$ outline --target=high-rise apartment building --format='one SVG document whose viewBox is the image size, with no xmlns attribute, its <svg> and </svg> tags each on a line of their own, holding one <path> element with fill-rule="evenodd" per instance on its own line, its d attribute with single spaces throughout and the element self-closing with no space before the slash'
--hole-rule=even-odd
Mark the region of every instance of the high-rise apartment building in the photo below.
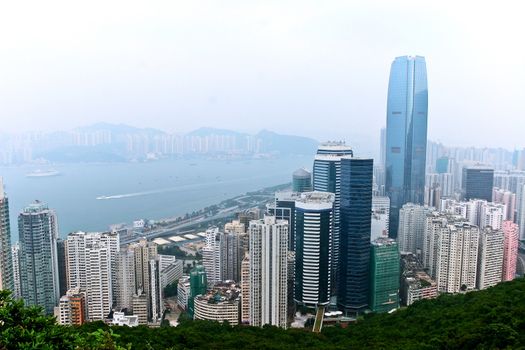
<svg viewBox="0 0 525 350">
<path fill-rule="evenodd" d="M 202 295 L 206 293 L 208 287 L 206 271 L 203 265 L 197 265 L 190 273 L 190 294 L 188 300 L 188 312 L 191 317 L 195 316 L 194 315 L 194 298 L 198 295 Z"/>
<path fill-rule="evenodd" d="M 3 180 L 0 176 L 0 289 L 4 289 L 13 290 L 14 286 L 13 275 L 13 262 L 11 254 L 11 237 L 10 230 L 9 207 L 9 202 L 6 194 L 4 191 Z"/>
<path fill-rule="evenodd" d="M 276 219 L 272 216 L 265 216 L 264 219 L 251 221 L 249 226 L 250 238 L 250 248 L 249 252 L 250 270 L 250 325 L 257 326 L 262 326 L 266 324 L 286 328 L 287 324 L 287 279 L 288 225 L 286 221 Z"/>
<path fill-rule="evenodd" d="M 139 288 L 136 294 L 133 295 L 132 299 L 132 303 L 133 315 L 138 316 L 138 325 L 147 325 L 149 316 L 148 315 L 148 299 L 146 294 Z"/>
<path fill-rule="evenodd" d="M 480 231 L 478 227 L 465 222 L 463 218 L 447 214 L 433 213 L 427 217 L 427 222 L 425 228 L 425 241 L 423 253 L 423 261 L 431 276 L 435 279 L 440 292 L 451 293 L 476 289 L 477 285 L 478 254 L 480 235 Z"/>
<path fill-rule="evenodd" d="M 241 244 L 242 234 L 237 233 L 221 232 L 219 236 L 220 262 L 220 280 L 223 281 L 229 280 L 231 281 L 240 282 L 241 277 L 240 274 L 242 257 L 243 257 Z"/>
<path fill-rule="evenodd" d="M 493 286 L 502 281 L 502 272 L 504 248 L 504 233 L 500 230 L 495 230 L 489 227 L 485 227 L 480 233 L 478 260 L 478 265 L 477 288 L 480 290 Z"/>
<path fill-rule="evenodd" d="M 503 204 L 505 207 L 506 216 L 504 220 L 515 221 L 516 213 L 516 194 L 509 191 L 507 191 L 495 187 L 493 190 L 493 201 L 496 203 Z"/>
<path fill-rule="evenodd" d="M 333 268 L 332 277 L 334 285 L 337 283 L 337 270 L 339 266 L 340 236 L 340 212 L 341 190 L 341 157 L 353 157 L 353 150 L 343 142 L 327 142 L 319 145 L 314 161 L 313 170 L 313 191 L 330 192 L 335 194 L 334 209 L 334 217 L 332 239 L 332 264 Z"/>
<path fill-rule="evenodd" d="M 481 199 L 489 202 L 492 201 L 492 194 L 494 179 L 494 169 L 480 165 L 475 165 L 477 166 L 464 167 L 462 174 L 462 189 L 464 200 L 477 199 Z"/>
<path fill-rule="evenodd" d="M 20 260 L 20 246 L 18 242 L 12 246 L 12 255 L 13 277 L 13 298 L 18 299 L 22 297 L 21 293 Z"/>
<path fill-rule="evenodd" d="M 208 284 L 212 285 L 220 281 L 221 281 L 221 254 L 220 233 L 218 227 L 213 227 L 206 230 L 205 245 L 202 250 L 203 261 L 203 265 L 206 272 Z"/>
<path fill-rule="evenodd" d="M 158 254 L 157 249 L 157 245 L 153 242 L 149 242 L 145 239 L 142 239 L 137 243 L 132 244 L 128 247 L 134 251 L 135 275 L 135 286 L 137 295 L 141 295 L 140 290 L 145 294 L 147 302 L 147 314 L 148 320 L 151 320 L 153 316 L 152 311 L 151 278 L 150 273 L 150 261 L 156 259 Z"/>
<path fill-rule="evenodd" d="M 397 237 L 399 211 L 403 204 L 410 202 L 421 205 L 424 201 L 424 194 L 427 138 L 428 100 L 427 78 L 425 58 L 418 56 L 402 56 L 395 59 L 391 66 L 388 91 L 387 110 L 386 145 L 386 195 L 391 199 L 390 216 L 390 237 L 395 238 Z"/>
<path fill-rule="evenodd" d="M 120 251 L 118 255 L 117 270 L 117 282 L 115 290 L 117 310 L 125 309 L 132 310 L 132 299 L 134 294 L 136 294 L 135 263 L 134 249 L 126 248 Z"/>
<path fill-rule="evenodd" d="M 360 312 L 367 308 L 368 302 L 369 278 L 370 243 L 372 198 L 373 159 L 360 159 L 348 157 L 343 157 L 341 164 L 340 186 L 341 190 L 341 223 L 339 272 L 337 290 L 337 302 L 341 308 L 354 313 Z"/>
<path fill-rule="evenodd" d="M 333 210 L 335 197 L 334 193 L 322 192 L 304 192 L 295 204 L 295 236 L 296 240 L 295 261 L 295 286 L 294 299 L 299 303 L 311 307 L 316 307 L 320 305 L 327 305 L 330 301 L 331 291 L 332 249 Z"/>
<path fill-rule="evenodd" d="M 387 238 L 379 238 L 371 243 L 370 262 L 370 277 L 369 306 L 373 312 L 388 312 L 399 307 L 400 258 L 398 246 L 395 240 Z"/>
<path fill-rule="evenodd" d="M 424 227 L 425 229 L 426 215 L 433 209 L 426 206 L 418 205 L 412 203 L 408 203 L 403 205 L 399 213 L 399 226 L 397 240 L 399 246 L 399 250 L 404 253 L 412 253 L 420 257 L 423 249 Z"/>
<path fill-rule="evenodd" d="M 503 267 L 502 268 L 502 281 L 509 281 L 514 279 L 516 274 L 516 267 L 518 255 L 519 239 L 519 229 L 518 225 L 510 221 L 505 221 L 502 228 L 504 235 Z"/>
<path fill-rule="evenodd" d="M 61 297 L 59 301 L 59 309 L 58 311 L 59 315 L 58 320 L 59 324 L 64 325 L 81 325 L 87 322 L 87 305 L 86 294 L 79 288 L 75 288 L 67 291 L 66 290 L 66 294 Z"/>
<path fill-rule="evenodd" d="M 246 252 L 241 264 L 241 324 L 250 324 L 250 265 L 249 254 Z"/>
<path fill-rule="evenodd" d="M 294 171 L 292 178 L 292 190 L 295 192 L 307 192 L 312 191 L 312 174 L 307 170 L 303 168 Z"/>
<path fill-rule="evenodd" d="M 188 306 L 188 302 L 190 295 L 191 291 L 190 290 L 190 281 L 189 276 L 184 276 L 179 279 L 177 289 L 177 303 L 182 309 L 187 310 Z"/>
<path fill-rule="evenodd" d="M 119 237 L 118 233 L 105 232 L 101 233 L 97 232 L 76 232 L 68 235 L 65 244 L 65 252 L 66 270 L 68 285 L 69 289 L 79 288 L 83 291 L 85 291 L 87 304 L 87 319 L 91 321 L 100 320 L 105 320 L 108 316 L 112 309 L 114 299 L 114 293 L 117 289 L 118 283 L 117 268 L 120 245 Z"/>
<path fill-rule="evenodd" d="M 53 314 L 54 308 L 57 304 L 59 299 L 59 284 L 57 250 L 58 226 L 55 212 L 42 202 L 36 201 L 28 206 L 19 214 L 18 219 L 20 246 L 20 273 L 22 297 L 26 304 L 31 306 L 36 305 L 41 306 L 47 314 Z"/>
</svg>

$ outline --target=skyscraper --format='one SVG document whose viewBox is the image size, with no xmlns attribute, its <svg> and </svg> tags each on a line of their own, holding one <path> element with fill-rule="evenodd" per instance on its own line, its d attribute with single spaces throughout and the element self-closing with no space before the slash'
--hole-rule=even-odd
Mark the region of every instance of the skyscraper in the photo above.
<svg viewBox="0 0 525 350">
<path fill-rule="evenodd" d="M 379 238 L 371 243 L 370 262 L 370 290 L 369 305 L 371 310 L 375 312 L 388 312 L 399 307 L 400 257 L 398 248 L 395 240 L 384 238 Z"/>
<path fill-rule="evenodd" d="M 421 256 L 423 246 L 424 228 L 427 214 L 432 210 L 429 207 L 408 203 L 403 205 L 399 214 L 399 226 L 397 240 L 400 251 L 406 253 L 410 252 L 417 256 Z"/>
<path fill-rule="evenodd" d="M 502 281 L 509 281 L 514 279 L 516 272 L 516 266 L 518 254 L 519 240 L 518 242 L 519 230 L 519 226 L 510 221 L 506 221 L 503 223 L 504 243 L 503 261 L 502 276 Z"/>
<path fill-rule="evenodd" d="M 275 192 L 275 202 L 267 205 L 267 210 L 269 214 L 274 216 L 278 220 L 286 220 L 288 223 L 288 230 L 289 236 L 288 241 L 289 245 L 288 250 L 293 251 L 295 250 L 295 201 L 300 198 L 300 193 L 296 192 Z"/>
<path fill-rule="evenodd" d="M 13 277 L 13 298 L 17 299 L 21 298 L 21 291 L 20 268 L 20 246 L 18 242 L 12 246 L 12 255 Z"/>
<path fill-rule="evenodd" d="M 27 305 L 37 305 L 42 307 L 47 314 L 52 314 L 59 299 L 59 284 L 57 250 L 58 225 L 55 212 L 42 202 L 36 201 L 24 209 L 18 216 L 18 221 L 20 244 L 20 263 L 21 287 L 22 297 Z"/>
<path fill-rule="evenodd" d="M 9 207 L 8 198 L 4 191 L 3 180 L 0 176 L 0 289 L 4 289 L 13 290 L 14 286 L 13 281 L 13 271 L 11 251 L 10 220 L 9 219 Z"/>
<path fill-rule="evenodd" d="M 86 318 L 91 321 L 106 319 L 110 312 L 113 305 L 113 293 L 116 289 L 118 279 L 115 275 L 117 271 L 116 265 L 118 261 L 119 243 L 119 237 L 118 233 L 105 232 L 104 233 L 92 232 L 88 233 L 84 232 L 76 232 L 68 235 L 65 246 L 66 265 L 68 289 L 80 288 L 86 295 L 87 313 Z"/>
<path fill-rule="evenodd" d="M 480 290 L 493 286 L 502 281 L 502 273 L 504 249 L 504 231 L 492 229 L 491 227 L 487 227 L 481 231 L 480 234 L 478 260 L 478 267 L 477 288 Z"/>
<path fill-rule="evenodd" d="M 337 298 L 337 303 L 348 312 L 357 313 L 363 311 L 368 305 L 370 245 L 372 200 L 373 159 L 356 159 L 349 157 L 343 157 L 341 164 L 341 226 L 340 253 Z"/>
<path fill-rule="evenodd" d="M 190 273 L 190 294 L 188 298 L 188 312 L 191 317 L 195 316 L 194 315 L 194 298 L 198 295 L 202 295 L 206 293 L 208 285 L 207 280 L 206 271 L 203 265 L 197 265 Z"/>
<path fill-rule="evenodd" d="M 203 261 L 203 265 L 206 272 L 207 282 L 211 285 L 217 282 L 221 281 L 221 256 L 220 233 L 218 227 L 212 227 L 206 230 L 205 245 L 202 250 Z"/>
<path fill-rule="evenodd" d="M 386 170 L 386 195 L 391 199 L 389 234 L 392 238 L 397 238 L 398 220 L 399 210 L 403 204 L 410 202 L 417 204 L 424 204 L 424 196 L 427 136 L 428 104 L 428 96 L 426 66 L 424 57 L 418 56 L 402 56 L 395 59 L 391 66 L 388 91 L 387 110 L 386 160 L 385 164 Z"/>
<path fill-rule="evenodd" d="M 333 283 L 336 283 L 337 277 L 337 270 L 339 267 L 340 233 L 340 211 L 341 189 L 341 158 L 345 156 L 353 156 L 353 150 L 343 142 L 327 142 L 319 145 L 314 161 L 313 170 L 313 191 L 330 192 L 335 194 L 334 209 L 334 217 L 332 239 L 332 264 L 333 270 L 332 275 Z"/>
<path fill-rule="evenodd" d="M 219 236 L 220 246 L 220 264 L 221 270 L 220 277 L 221 281 L 232 280 L 239 283 L 241 278 L 240 274 L 242 257 L 243 258 L 241 246 L 241 234 L 234 232 L 221 232 Z"/>
<path fill-rule="evenodd" d="M 477 165 L 478 166 L 465 167 L 463 168 L 462 179 L 462 191 L 465 200 L 476 199 L 480 199 L 488 201 L 492 201 L 494 170 L 491 168 L 485 166 Z"/>
<path fill-rule="evenodd" d="M 295 207 L 295 231 L 296 242 L 295 261 L 295 289 L 294 300 L 309 307 L 315 307 L 319 305 L 326 305 L 330 302 L 331 290 L 331 282 L 332 262 L 331 258 L 332 246 L 332 236 L 334 194 L 325 192 L 304 192 L 296 202 Z"/>
<path fill-rule="evenodd" d="M 312 177 L 311 173 L 307 170 L 303 168 L 300 168 L 293 173 L 292 180 L 292 190 L 295 192 L 307 192 L 312 190 Z"/>
<path fill-rule="evenodd" d="M 249 252 L 250 270 L 250 326 L 262 326 L 266 324 L 287 328 L 287 269 L 288 225 L 286 221 L 276 219 L 272 216 L 265 216 L 264 219 L 251 221 L 249 226 L 250 236 L 250 248 Z"/>
<path fill-rule="evenodd" d="M 153 242 L 149 242 L 145 239 L 142 239 L 137 243 L 130 245 L 130 249 L 133 249 L 134 253 L 135 267 L 135 286 L 137 295 L 141 295 L 141 291 L 146 295 L 147 305 L 147 316 L 148 320 L 151 320 L 153 315 L 152 312 L 151 280 L 150 273 L 150 261 L 155 260 L 158 254 L 157 249 L 157 245 Z"/>
</svg>

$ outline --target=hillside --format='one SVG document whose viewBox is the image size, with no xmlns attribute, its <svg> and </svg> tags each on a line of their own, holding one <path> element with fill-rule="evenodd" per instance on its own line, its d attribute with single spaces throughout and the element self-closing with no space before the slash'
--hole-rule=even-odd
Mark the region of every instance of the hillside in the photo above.
<svg viewBox="0 0 525 350">
<path fill-rule="evenodd" d="M 512 282 L 504 283 L 488 290 L 460 295 L 446 295 L 434 300 L 422 301 L 393 314 L 371 315 L 345 329 L 327 326 L 320 335 L 297 329 L 284 330 L 273 327 L 256 328 L 252 327 L 232 327 L 211 322 L 185 320 L 178 328 L 167 327 L 158 329 L 115 327 L 110 328 L 100 323 L 87 324 L 81 327 L 62 327 L 49 323 L 42 325 L 43 321 L 35 322 L 35 313 L 26 315 L 6 307 L 5 297 L 2 293 L 0 320 L 0 349 L 15 349 L 22 348 L 12 343 L 16 337 L 5 338 L 10 334 L 25 331 L 25 336 L 16 336 L 29 341 L 38 337 L 55 348 L 115 348 L 119 346 L 132 349 L 233 349 L 306 349 L 490 349 L 512 349 L 525 347 L 525 279 L 521 278 Z"/>
</svg>

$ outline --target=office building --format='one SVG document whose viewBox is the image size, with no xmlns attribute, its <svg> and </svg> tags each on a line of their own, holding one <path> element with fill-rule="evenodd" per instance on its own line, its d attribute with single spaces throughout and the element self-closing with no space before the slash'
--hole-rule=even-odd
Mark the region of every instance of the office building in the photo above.
<svg viewBox="0 0 525 350">
<path fill-rule="evenodd" d="M 489 227 L 485 227 L 480 233 L 478 260 L 478 265 L 477 288 L 480 290 L 491 287 L 502 281 L 502 273 L 504 249 L 504 233 L 500 230 L 495 230 Z"/>
<path fill-rule="evenodd" d="M 59 284 L 57 250 L 58 226 L 55 212 L 42 202 L 36 201 L 28 206 L 19 214 L 18 219 L 20 246 L 20 274 L 22 297 L 26 304 L 30 306 L 39 306 L 43 307 L 45 313 L 51 315 L 54 311 L 54 307 L 57 306 L 59 299 Z"/>
<path fill-rule="evenodd" d="M 357 313 L 366 309 L 368 305 L 370 246 L 371 218 L 372 204 L 372 187 L 373 165 L 372 159 L 356 159 L 344 156 L 341 162 L 341 218 L 340 261 L 337 294 L 337 302 L 340 307 L 351 313 Z"/>
<path fill-rule="evenodd" d="M 387 109 L 386 144 L 386 159 L 385 163 L 386 175 L 386 194 L 391 200 L 389 228 L 391 237 L 396 239 L 399 221 L 399 211 L 404 204 L 409 202 L 420 205 L 424 204 L 424 195 L 426 160 L 428 108 L 428 99 L 427 78 L 425 58 L 418 56 L 402 56 L 395 59 L 391 66 L 388 90 Z"/>
<path fill-rule="evenodd" d="M 423 246 L 424 230 L 427 214 L 433 209 L 426 206 L 419 205 L 408 203 L 403 205 L 399 213 L 399 226 L 397 240 L 400 252 L 405 253 L 412 253 L 417 255 L 415 256 L 421 256 Z"/>
<path fill-rule="evenodd" d="M 293 173 L 292 184 L 292 188 L 293 192 L 307 192 L 312 191 L 312 177 L 311 173 L 307 170 L 303 168 L 297 170 Z"/>
<path fill-rule="evenodd" d="M 327 305 L 330 301 L 331 292 L 332 252 L 333 211 L 335 194 L 326 192 L 304 192 L 295 204 L 295 236 L 296 240 L 295 261 L 295 287 L 294 298 L 298 303 L 314 308 L 320 305 Z"/>
<path fill-rule="evenodd" d="M 65 295 L 60 298 L 59 303 L 59 315 L 58 320 L 59 324 L 64 325 L 81 325 L 87 322 L 87 305 L 86 294 L 79 288 L 75 288 L 67 291 Z"/>
<path fill-rule="evenodd" d="M 194 298 L 198 295 L 202 295 L 206 293 L 208 287 L 206 271 L 203 265 L 197 265 L 190 273 L 190 294 L 188 300 L 188 312 L 191 318 L 194 316 Z"/>
<path fill-rule="evenodd" d="M 332 276 L 332 284 L 335 286 L 337 282 L 337 270 L 339 266 L 340 234 L 340 212 L 341 190 L 341 157 L 353 157 L 353 150 L 343 142 L 327 142 L 319 145 L 317 152 L 314 159 L 313 172 L 313 191 L 328 192 L 335 194 L 334 209 L 334 216 L 332 238 L 332 265 L 333 269 Z"/>
<path fill-rule="evenodd" d="M 387 238 L 379 238 L 371 243 L 370 262 L 370 278 L 369 301 L 369 306 L 372 311 L 378 313 L 390 311 L 399 308 L 399 290 L 400 268 L 399 262 L 400 258 L 398 247 L 395 240 Z"/>
<path fill-rule="evenodd" d="M 372 206 L 371 229 L 371 241 L 381 237 L 388 237 L 390 201 L 388 197 L 374 196 L 372 198 Z"/>
<path fill-rule="evenodd" d="M 289 236 L 288 240 L 289 244 L 288 251 L 295 251 L 295 201 L 300 198 L 301 194 L 297 192 L 275 192 L 275 202 L 271 203 L 267 205 L 267 211 L 270 215 L 275 216 L 276 220 L 286 220 L 288 223 L 288 230 Z"/>
<path fill-rule="evenodd" d="M 462 174 L 462 192 L 465 200 L 476 199 L 481 199 L 490 202 L 492 201 L 492 194 L 494 178 L 494 169 L 480 165 L 475 165 L 477 166 L 464 167 Z"/>
<path fill-rule="evenodd" d="M 267 324 L 285 328 L 287 324 L 287 279 L 288 225 L 286 221 L 276 219 L 272 216 L 265 216 L 264 219 L 251 221 L 249 226 L 250 240 L 249 260 L 250 264 L 250 325 L 260 327 Z"/>
<path fill-rule="evenodd" d="M 213 288 L 203 295 L 197 295 L 194 300 L 194 319 L 207 320 L 212 321 L 223 322 L 227 321 L 230 325 L 235 326 L 239 324 L 240 314 L 240 310 L 241 288 L 233 282 L 227 281 L 225 282 L 220 282 L 215 284 Z"/>
<path fill-rule="evenodd" d="M 68 286 L 67 283 L 67 272 L 66 253 L 65 240 L 59 238 L 57 241 L 57 259 L 58 263 L 59 285 L 59 295 L 63 296 L 66 294 Z"/>
<path fill-rule="evenodd" d="M 504 248 L 503 255 L 502 278 L 503 281 L 509 281 L 514 279 L 516 274 L 516 267 L 518 255 L 519 239 L 518 241 L 519 229 L 518 225 L 510 221 L 504 221 L 502 228 L 504 235 Z"/>
<path fill-rule="evenodd" d="M 13 271 L 11 249 L 10 218 L 9 220 L 9 203 L 8 198 L 4 190 L 3 180 L 0 176 L 0 289 L 4 289 L 13 290 L 14 286 L 13 275 Z"/>
</svg>

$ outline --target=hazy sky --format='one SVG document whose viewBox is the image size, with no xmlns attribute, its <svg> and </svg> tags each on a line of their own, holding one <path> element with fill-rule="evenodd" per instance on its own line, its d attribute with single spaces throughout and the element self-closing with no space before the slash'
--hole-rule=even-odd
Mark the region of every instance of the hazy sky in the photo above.
<svg viewBox="0 0 525 350">
<path fill-rule="evenodd" d="M 427 60 L 429 91 L 429 138 L 453 145 L 486 145 L 512 148 L 525 146 L 525 6 L 518 1 L 487 2 L 453 1 L 183 1 L 20 1 L 4 1 L 0 11 L 0 131 L 17 131 L 67 129 L 100 121 L 115 122 L 160 128 L 173 132 L 184 132 L 202 126 L 220 127 L 252 132 L 265 128 L 280 132 L 310 136 L 320 139 L 344 139 L 355 146 L 367 142 L 377 142 L 380 128 L 385 124 L 387 86 L 390 64 L 394 57 L 407 54 L 424 55 Z"/>
</svg>

